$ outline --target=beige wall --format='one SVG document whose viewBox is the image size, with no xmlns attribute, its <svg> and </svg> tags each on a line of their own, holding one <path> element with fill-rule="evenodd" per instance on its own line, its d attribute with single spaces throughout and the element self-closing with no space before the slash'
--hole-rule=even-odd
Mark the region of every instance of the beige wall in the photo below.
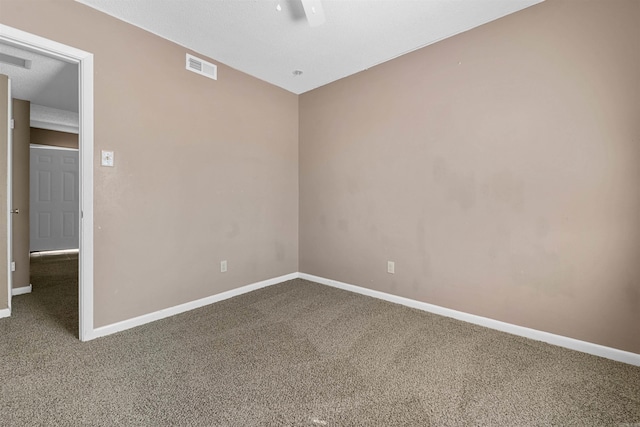
<svg viewBox="0 0 640 427">
<path fill-rule="evenodd" d="M 0 180 L 5 185 L 0 185 L 0 311 L 9 307 L 8 281 L 7 279 L 8 275 L 6 259 L 8 259 L 7 250 L 7 217 L 9 208 L 7 202 L 6 179 Z M 8 143 L 8 135 L 7 120 L 9 112 L 8 95 L 8 76 L 0 74 L 0 147 L 4 147 L 0 151 L 0 177 L 6 177 L 8 164 L 6 147 Z"/>
<path fill-rule="evenodd" d="M 70 133 L 50 130 L 37 128 L 30 128 L 30 133 L 31 143 L 34 144 L 54 146 L 68 148 L 78 148 L 79 139 L 77 134 Z"/>
<path fill-rule="evenodd" d="M 640 1 L 559 1 L 551 0 L 300 96 L 300 271 L 541 330 L 640 353 L 640 92 Z M 386 260 L 396 261 L 396 274 L 386 274 Z"/>
<path fill-rule="evenodd" d="M 2 23 L 95 53 L 96 172 L 95 177 L 95 324 L 100 326 L 261 280 L 298 270 L 298 206 L 300 210 L 300 271 L 327 277 L 525 326 L 640 353 L 640 268 L 636 265 L 640 254 L 640 203 L 638 158 L 640 153 L 639 34 L 640 3 L 636 1 L 549 1 L 303 95 L 298 97 L 221 65 L 218 83 L 183 70 L 184 49 L 72 1 L 0 0 Z M 97 161 L 100 149 L 115 149 L 116 168 L 100 168 Z M 229 273 L 218 274 L 220 259 L 229 260 Z M 396 261 L 396 275 L 386 274 L 386 260 Z"/>
<path fill-rule="evenodd" d="M 13 117 L 14 121 L 12 153 L 13 162 L 12 167 L 12 209 L 19 209 L 19 214 L 12 216 L 12 240 L 13 246 L 12 257 L 16 264 L 16 269 L 13 273 L 12 282 L 13 288 L 28 287 L 30 283 L 29 238 L 29 175 L 30 153 L 29 147 L 30 141 L 30 102 L 13 98 Z"/>
<path fill-rule="evenodd" d="M 298 241 L 297 96 L 220 64 L 217 82 L 184 70 L 186 49 L 71 0 L 0 0 L 0 23 L 94 53 L 95 103 L 95 204 L 95 249 L 94 326 L 98 327 L 256 282 L 297 271 Z M 115 150 L 115 168 L 99 167 L 101 149 Z M 228 260 L 229 272 L 220 274 L 220 260 Z"/>
</svg>

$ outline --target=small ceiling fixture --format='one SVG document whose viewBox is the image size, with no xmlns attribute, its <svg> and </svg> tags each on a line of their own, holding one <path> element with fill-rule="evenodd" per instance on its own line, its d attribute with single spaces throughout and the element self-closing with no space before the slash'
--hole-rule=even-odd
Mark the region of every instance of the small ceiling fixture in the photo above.
<svg viewBox="0 0 640 427">
<path fill-rule="evenodd" d="M 299 76 L 303 74 L 303 71 L 298 69 L 297 69 L 292 72 L 292 74 L 295 76 Z"/>
<path fill-rule="evenodd" d="M 308 22 L 311 27 L 315 27 L 321 25 L 325 22 L 325 16 L 322 1 L 320 0 L 300 0 L 302 4 Z"/>
</svg>

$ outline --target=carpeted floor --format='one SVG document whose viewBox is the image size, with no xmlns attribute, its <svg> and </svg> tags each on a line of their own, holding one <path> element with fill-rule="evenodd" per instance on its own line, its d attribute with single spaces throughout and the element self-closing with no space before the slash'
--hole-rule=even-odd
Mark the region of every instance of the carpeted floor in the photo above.
<svg viewBox="0 0 640 427">
<path fill-rule="evenodd" d="M 540 343 L 301 280 L 287 282 L 111 336 L 84 343 L 77 341 L 77 258 L 64 256 L 33 261 L 33 293 L 15 297 L 13 317 L 0 320 L 0 424 L 4 426 L 46 425 L 297 426 L 430 426 L 488 425 L 497 426 L 558 425 L 639 425 L 640 421 L 640 368 Z"/>
</svg>

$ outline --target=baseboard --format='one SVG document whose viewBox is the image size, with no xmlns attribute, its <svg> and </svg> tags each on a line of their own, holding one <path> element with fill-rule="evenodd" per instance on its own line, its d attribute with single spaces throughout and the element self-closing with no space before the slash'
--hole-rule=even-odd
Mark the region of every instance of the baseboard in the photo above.
<svg viewBox="0 0 640 427">
<path fill-rule="evenodd" d="M 7 308 L 8 309 L 0 309 L 0 318 L 10 317 L 11 313 L 11 310 Z"/>
<path fill-rule="evenodd" d="M 259 289 L 298 278 L 368 296 L 443 316 L 452 318 L 519 336 L 602 357 L 640 367 L 640 354 L 625 351 L 567 337 L 504 322 L 447 308 L 358 286 L 304 273 L 292 273 L 231 290 L 190 302 L 94 329 L 87 340 L 95 339 L 188 311 Z M 10 309 L 0 310 L 0 318 L 10 316 Z"/>
<path fill-rule="evenodd" d="M 32 285 L 30 284 L 27 286 L 15 288 L 12 289 L 12 296 L 15 296 L 30 293 L 32 292 Z"/>
<path fill-rule="evenodd" d="M 90 336 L 85 340 L 89 340 L 109 335 L 149 323 L 158 320 L 202 307 L 217 302 L 259 289 L 298 278 L 298 272 L 289 274 L 255 283 L 190 302 L 171 307 L 137 317 L 94 329 Z"/>
<path fill-rule="evenodd" d="M 54 255 L 77 254 L 79 254 L 79 250 L 80 249 L 76 248 L 75 249 L 71 249 L 49 250 L 45 250 L 30 252 L 30 256 L 33 257 L 47 256 Z M 57 149 L 61 147 L 59 147 L 52 147 Z M 49 146 L 45 146 L 43 147 L 47 147 Z"/>
<path fill-rule="evenodd" d="M 299 278 L 361 294 L 399 304 L 413 308 L 475 324 L 497 330 L 566 348 L 637 366 L 640 366 L 640 354 L 625 351 L 563 336 L 516 325 L 443 307 L 353 285 L 304 273 L 299 273 Z"/>
</svg>

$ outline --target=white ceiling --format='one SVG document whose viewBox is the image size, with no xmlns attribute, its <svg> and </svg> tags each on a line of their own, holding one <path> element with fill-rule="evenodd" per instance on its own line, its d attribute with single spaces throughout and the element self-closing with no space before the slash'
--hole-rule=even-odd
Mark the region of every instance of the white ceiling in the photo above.
<svg viewBox="0 0 640 427">
<path fill-rule="evenodd" d="M 77 113 L 79 100 L 78 71 L 77 65 L 69 63 L 30 51 L 4 44 L 0 44 L 0 53 L 31 61 L 31 68 L 27 69 L 0 61 L 0 74 L 8 75 L 11 79 L 12 87 L 12 94 L 14 98 L 31 101 L 31 103 L 54 109 Z"/>
<path fill-rule="evenodd" d="M 214 59 L 234 68 L 297 94 L 305 92 L 366 69 L 401 55 L 541 2 L 542 0 L 322 0 L 326 22 L 319 26 L 310 28 L 299 0 L 79 0 L 80 2 Z M 303 75 L 294 76 L 293 70 L 303 70 Z"/>
</svg>

